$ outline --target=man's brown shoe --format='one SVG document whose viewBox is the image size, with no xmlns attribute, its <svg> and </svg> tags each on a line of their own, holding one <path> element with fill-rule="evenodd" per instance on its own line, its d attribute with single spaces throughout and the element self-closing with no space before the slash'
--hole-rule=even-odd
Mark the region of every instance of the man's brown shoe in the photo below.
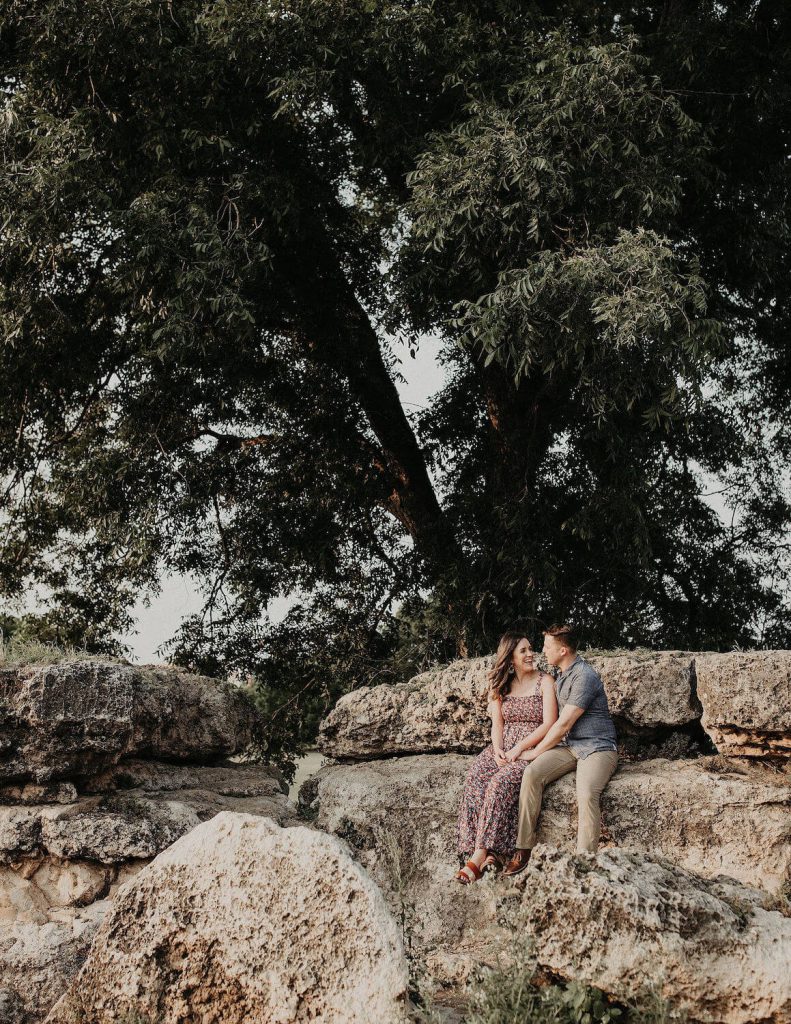
<svg viewBox="0 0 791 1024">
<path fill-rule="evenodd" d="M 511 876 L 518 875 L 527 868 L 531 853 L 531 849 L 517 849 L 505 868 L 502 872 L 503 876 Z"/>
</svg>

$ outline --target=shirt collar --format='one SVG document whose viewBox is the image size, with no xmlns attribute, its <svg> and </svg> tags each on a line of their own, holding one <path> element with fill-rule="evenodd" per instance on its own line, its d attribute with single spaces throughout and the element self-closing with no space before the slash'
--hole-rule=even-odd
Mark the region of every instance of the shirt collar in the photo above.
<svg viewBox="0 0 791 1024">
<path fill-rule="evenodd" d="M 582 660 L 579 654 L 577 654 L 573 662 L 566 669 L 561 672 L 559 677 L 563 676 L 569 672 L 578 663 L 582 661 Z"/>
</svg>

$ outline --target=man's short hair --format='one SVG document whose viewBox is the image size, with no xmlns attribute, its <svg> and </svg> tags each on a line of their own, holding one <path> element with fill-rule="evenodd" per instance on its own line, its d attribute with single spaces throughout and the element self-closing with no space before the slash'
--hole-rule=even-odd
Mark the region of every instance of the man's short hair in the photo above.
<svg viewBox="0 0 791 1024">
<path fill-rule="evenodd" d="M 579 646 L 579 638 L 577 629 L 573 626 L 569 624 L 556 624 L 543 631 L 545 635 L 549 635 L 555 638 L 572 652 L 576 653 Z"/>
</svg>

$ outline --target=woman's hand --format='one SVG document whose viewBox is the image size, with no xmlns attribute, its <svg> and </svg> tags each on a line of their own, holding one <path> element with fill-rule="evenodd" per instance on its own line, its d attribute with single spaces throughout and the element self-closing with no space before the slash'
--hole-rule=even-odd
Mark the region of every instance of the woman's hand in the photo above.
<svg viewBox="0 0 791 1024">
<path fill-rule="evenodd" d="M 521 746 L 517 745 L 508 750 L 504 755 L 506 762 L 513 763 L 518 760 L 522 752 Z"/>
<path fill-rule="evenodd" d="M 496 763 L 499 767 L 503 767 L 510 763 L 506 758 L 506 756 L 501 749 L 494 749 L 493 754 Z"/>
</svg>

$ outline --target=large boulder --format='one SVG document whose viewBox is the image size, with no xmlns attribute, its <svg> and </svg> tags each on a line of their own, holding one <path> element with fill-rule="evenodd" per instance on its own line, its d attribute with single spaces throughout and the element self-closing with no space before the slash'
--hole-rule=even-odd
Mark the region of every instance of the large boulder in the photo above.
<svg viewBox="0 0 791 1024">
<path fill-rule="evenodd" d="M 703 707 L 702 724 L 720 752 L 732 756 L 756 758 L 769 756 L 788 758 L 791 754 L 791 651 L 755 651 L 698 655 L 696 661 L 699 694 Z"/>
<path fill-rule="evenodd" d="M 120 663 L 87 660 L 48 665 L 0 669 L 0 784 L 7 785 L 29 782 L 39 784 L 88 776 L 131 756 L 180 761 L 208 761 L 238 753 L 250 744 L 259 715 L 253 704 L 237 686 L 163 666 L 137 667 Z"/>
<path fill-rule="evenodd" d="M 334 758 L 368 759 L 391 755 L 456 751 L 469 752 L 481 749 L 488 741 L 490 721 L 486 713 L 486 677 L 492 663 L 492 657 L 460 660 L 417 676 L 406 683 L 359 688 L 341 697 L 320 726 L 318 746 L 323 753 Z"/>
<path fill-rule="evenodd" d="M 272 817 L 282 824 L 296 823 L 296 808 L 288 801 L 282 776 L 272 768 L 231 763 L 211 766 L 169 764 L 134 760 L 122 763 L 89 780 L 89 793 L 78 793 L 72 783 L 6 787 L 5 798 L 16 802 L 0 809 L 0 1022 L 28 1024 L 41 1020 L 64 990 L 83 962 L 94 933 L 120 886 L 131 878 L 155 856 L 187 832 L 225 809 Z"/>
<path fill-rule="evenodd" d="M 486 713 L 487 674 L 493 661 L 490 657 L 460 660 L 414 677 L 408 683 L 360 688 L 342 697 L 321 725 L 318 744 L 323 753 L 338 759 L 369 759 L 395 755 L 446 752 L 476 753 L 489 742 L 490 721 Z M 623 654 L 593 654 L 588 659 L 601 674 L 619 734 L 635 748 L 634 737 L 656 742 L 677 731 L 693 731 L 701 712 L 695 692 L 694 655 L 677 652 L 634 652 Z"/>
<path fill-rule="evenodd" d="M 765 896 L 735 882 L 707 881 L 656 859 L 620 850 L 575 856 L 542 845 L 534 851 L 529 868 L 516 884 L 521 920 L 533 939 L 539 964 L 557 974 L 596 986 L 618 999 L 629 1001 L 651 986 L 693 1021 L 708 1024 L 756 1024 L 791 1022 L 790 917 L 764 907 Z"/>
<path fill-rule="evenodd" d="M 47 1024 L 106 1024 L 133 1014 L 170 1024 L 185 1020 L 238 1024 L 321 1020 L 326 1024 L 363 1024 L 372 1020 L 385 1024 L 403 1020 L 408 978 L 400 933 L 378 888 L 335 838 L 301 827 L 283 830 L 267 819 L 225 812 L 193 830 L 153 861 L 119 892 L 96 937 L 90 955 L 72 985 L 47 1017 Z"/>
<path fill-rule="evenodd" d="M 637 650 L 632 652 L 585 654 L 585 658 L 599 672 L 607 693 L 609 706 L 620 730 L 642 734 L 655 730 L 677 729 L 688 726 L 700 718 L 701 706 L 695 691 L 695 655 L 686 652 Z"/>
<path fill-rule="evenodd" d="M 393 909 L 406 920 L 413 953 L 435 978 L 451 982 L 462 979 L 466 964 L 485 958 L 502 936 L 495 900 L 496 890 L 486 882 L 464 888 L 450 880 L 456 865 L 456 817 L 464 779 L 473 757 L 449 753 L 326 766 L 303 787 L 300 797 L 320 827 L 344 838 L 386 893 Z M 717 757 L 674 762 L 661 760 L 621 764 L 603 797 L 604 844 L 660 854 L 689 869 L 706 876 L 728 875 L 778 894 L 791 878 L 791 790 L 788 778 L 767 768 L 742 769 Z M 572 851 L 576 836 L 576 796 L 572 775 L 547 786 L 539 840 Z"/>
</svg>

